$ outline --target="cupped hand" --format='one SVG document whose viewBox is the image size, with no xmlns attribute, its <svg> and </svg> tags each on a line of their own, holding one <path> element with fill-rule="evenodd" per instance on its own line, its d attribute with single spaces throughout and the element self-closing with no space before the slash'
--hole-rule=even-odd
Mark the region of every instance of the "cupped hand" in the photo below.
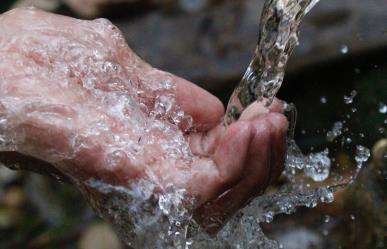
<svg viewBox="0 0 387 249">
<path fill-rule="evenodd" d="M 15 9 L 0 16 L 0 150 L 3 155 L 10 152 L 43 161 L 78 183 L 91 178 L 117 185 L 124 186 L 137 179 L 147 178 L 157 184 L 161 190 L 170 185 L 186 189 L 189 194 L 197 199 L 196 218 L 209 230 L 216 230 L 235 212 L 263 190 L 281 174 L 284 160 L 287 121 L 282 112 L 282 103 L 276 99 L 269 109 L 255 103 L 245 111 L 238 121 L 228 126 L 223 125 L 221 121 L 224 114 L 224 108 L 217 98 L 192 83 L 171 74 L 155 69 L 143 61 L 130 50 L 120 32 L 107 20 L 84 21 L 47 13 L 34 9 Z"/>
</svg>

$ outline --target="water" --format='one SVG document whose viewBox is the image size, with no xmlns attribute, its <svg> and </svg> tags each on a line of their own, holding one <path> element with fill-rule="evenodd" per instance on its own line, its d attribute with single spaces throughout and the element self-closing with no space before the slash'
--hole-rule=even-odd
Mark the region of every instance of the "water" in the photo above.
<svg viewBox="0 0 387 249">
<path fill-rule="evenodd" d="M 62 159 L 71 159 L 85 147 L 94 145 L 89 141 L 104 141 L 101 145 L 105 153 L 101 163 L 106 168 L 118 169 L 124 160 L 128 160 L 143 167 L 146 171 L 143 178 L 119 184 L 115 184 L 101 178 L 78 179 L 74 172 L 67 172 L 99 215 L 111 221 L 121 239 L 134 248 L 175 249 L 218 249 L 222 248 L 241 249 L 257 248 L 272 249 L 282 248 L 279 243 L 266 237 L 260 226 L 264 222 L 272 222 L 277 214 L 293 214 L 299 206 L 314 208 L 320 202 L 329 203 L 334 200 L 334 192 L 348 184 L 342 181 L 328 186 L 325 182 L 330 176 L 331 161 L 328 150 L 306 155 L 302 153 L 293 139 L 297 111 L 293 105 L 287 105 L 286 114 L 290 121 L 288 140 L 288 150 L 283 178 L 286 183 L 279 188 L 265 193 L 253 200 L 235 215 L 216 236 L 210 237 L 191 217 L 197 201 L 189 195 L 188 190 L 168 182 L 184 182 L 190 177 L 193 155 L 184 133 L 192 128 L 192 118 L 185 114 L 176 103 L 175 86 L 171 81 L 153 82 L 147 90 L 130 81 L 128 69 L 123 66 L 131 64 L 126 61 L 121 65 L 107 59 L 118 55 L 110 55 L 111 51 L 103 47 L 96 51 L 83 46 L 70 51 L 66 50 L 67 40 L 58 39 L 53 41 L 49 40 L 44 50 L 48 58 L 57 58 L 56 51 L 62 51 L 67 55 L 57 59 L 72 58 L 80 58 L 74 62 L 76 70 L 80 64 L 88 70 L 73 72 L 80 80 L 84 88 L 90 90 L 90 97 L 87 103 L 95 108 L 94 99 L 103 104 L 97 109 L 73 106 L 75 110 L 81 110 L 76 115 L 89 125 L 80 128 L 75 137 L 70 137 L 72 144 L 71 150 L 57 155 L 51 151 L 45 156 L 56 163 Z M 287 61 L 298 41 L 297 36 L 298 27 L 303 17 L 318 2 L 314 0 L 267 0 L 261 18 L 259 42 L 254 56 L 242 80 L 231 97 L 225 119 L 226 124 L 235 121 L 246 106 L 257 100 L 269 105 L 282 84 Z M 7 136 L 16 139 L 9 144 L 17 144 L 24 139 L 19 133 L 12 133 L 12 127 L 17 127 L 19 121 L 16 117 L 22 117 L 35 102 L 9 98 L 2 96 L 2 103 L 11 116 L 0 122 L 7 125 Z M 30 117 L 42 121 L 60 123 L 71 126 L 72 121 L 56 112 L 54 107 L 47 105 L 45 110 L 32 113 Z M 111 32 L 115 43 L 120 44 L 123 39 L 107 21 L 101 19 L 94 21 L 102 32 Z M 356 159 L 358 170 L 369 157 L 369 149 L 358 145 Z M 68 73 L 67 68 L 59 67 L 54 68 L 56 77 L 65 85 Z M 142 161 L 145 153 L 153 152 L 152 161 Z M 210 167 L 212 163 L 204 160 L 199 162 L 201 167 Z M 157 160 L 163 169 L 152 168 L 152 162 Z M 333 140 L 343 127 L 333 128 Z M 169 173 L 162 176 L 156 174 L 161 170 Z M 11 146 L 0 141 L 0 148 Z M 352 102 L 355 94 L 348 97 L 348 103 Z M 68 63 L 61 61 L 53 61 L 59 65 Z M 120 129 L 118 135 L 110 131 Z M 125 89 L 125 95 L 116 89 Z M 104 87 L 115 90 L 105 92 Z M 114 119 L 112 124 L 104 121 Z M 0 133 L 0 140 L 5 136 Z M 18 151 L 23 148 L 12 148 Z"/>
<path fill-rule="evenodd" d="M 244 75 L 238 86 L 233 93 L 228 104 L 226 113 L 225 122 L 230 123 L 236 120 L 245 108 L 256 100 L 261 101 L 268 105 L 272 102 L 283 81 L 285 71 L 287 62 L 295 47 L 298 43 L 298 38 L 297 34 L 299 26 L 304 16 L 314 7 L 318 0 L 267 0 L 264 5 L 260 21 L 258 46 L 256 48 L 255 53 Z"/>
<path fill-rule="evenodd" d="M 387 105 L 381 102 L 379 104 L 379 112 L 382 114 L 386 114 L 387 112 Z"/>
<path fill-rule="evenodd" d="M 327 132 L 327 134 L 326 136 L 328 141 L 331 142 L 335 140 L 336 138 L 342 134 L 343 127 L 343 123 L 339 121 L 335 122 L 331 130 Z"/>
<path fill-rule="evenodd" d="M 187 197 L 183 194 L 184 190 L 170 188 L 170 192 L 161 193 L 156 197 L 149 195 L 142 199 L 136 194 L 134 199 L 141 200 L 142 205 L 152 207 L 147 211 L 140 209 L 133 210 L 125 201 L 117 206 L 119 210 L 122 205 L 128 207 L 122 212 L 113 212 L 113 223 L 124 220 L 120 225 L 127 229 L 119 229 L 121 235 L 126 235 L 133 226 L 138 229 L 133 235 L 125 238 L 136 248 L 198 248 L 262 248 L 269 249 L 282 247 L 278 242 L 268 239 L 260 227 L 261 222 L 272 222 L 275 216 L 282 213 L 291 215 L 299 206 L 314 207 L 320 202 L 331 203 L 334 198 L 334 192 L 338 189 L 344 187 L 346 183 L 328 186 L 322 184 L 318 187 L 311 187 L 310 182 L 322 182 L 329 177 L 331 163 L 328 150 L 308 155 L 302 153 L 292 138 L 295 122 L 295 107 L 288 109 L 288 116 L 292 117 L 288 143 L 289 147 L 284 175 L 288 182 L 275 192 L 267 193 L 255 199 L 247 206 L 236 214 L 215 237 L 211 237 L 204 232 L 189 215 L 189 209 L 180 207 Z M 283 80 L 286 63 L 294 47 L 297 43 L 297 29 L 303 16 L 310 10 L 317 1 L 267 1 L 261 18 L 260 37 L 255 55 L 246 72 L 241 82 L 231 97 L 225 119 L 226 124 L 237 120 L 244 108 L 256 100 L 262 101 L 267 105 L 271 103 Z M 331 141 L 341 134 L 342 124 L 338 122 L 332 129 Z M 369 156 L 364 149 L 358 149 L 359 163 L 364 163 Z M 143 213 L 147 213 L 147 219 L 135 219 L 136 222 L 128 221 L 120 216 L 142 217 Z M 132 199 L 133 193 L 127 193 L 123 199 Z M 103 206 L 111 211 L 114 202 Z M 155 234 L 146 239 L 140 240 L 144 234 Z M 347 102 L 351 102 L 356 94 L 352 94 Z M 150 182 L 140 186 L 147 188 Z M 102 209 L 101 214 L 108 213 Z M 138 184 L 134 190 L 139 188 Z M 156 199 L 160 201 L 151 201 Z"/>
<path fill-rule="evenodd" d="M 347 104 L 352 104 L 357 94 L 357 91 L 356 90 L 352 90 L 350 94 L 351 95 L 345 96 L 344 97 L 344 103 Z"/>
<path fill-rule="evenodd" d="M 347 54 L 349 50 L 347 45 L 341 45 L 340 50 L 341 53 L 343 54 Z"/>
</svg>

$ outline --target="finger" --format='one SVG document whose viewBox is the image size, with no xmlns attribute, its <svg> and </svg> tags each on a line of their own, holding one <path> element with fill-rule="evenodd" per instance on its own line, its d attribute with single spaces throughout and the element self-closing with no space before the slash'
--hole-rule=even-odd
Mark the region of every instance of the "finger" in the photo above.
<svg viewBox="0 0 387 249">
<path fill-rule="evenodd" d="M 180 77 L 161 71 L 154 75 L 160 80 L 169 80 L 173 81 L 176 85 L 176 97 L 178 104 L 186 114 L 190 115 L 193 119 L 195 127 L 197 131 L 207 131 L 212 128 L 216 126 L 220 121 L 224 113 L 224 107 L 221 101 L 213 95 L 202 88 Z"/>
<path fill-rule="evenodd" d="M 283 113 L 284 109 L 284 102 L 276 98 L 275 97 L 272 103 L 268 108 L 270 111 L 270 112 Z"/>
<path fill-rule="evenodd" d="M 216 233 L 223 225 L 231 215 L 235 213 L 240 208 L 246 204 L 251 197 L 256 195 L 260 190 L 266 188 L 268 183 L 270 168 L 270 152 L 271 148 L 270 144 L 271 134 L 271 125 L 264 117 L 262 117 L 254 122 L 255 130 L 253 133 L 253 137 L 249 147 L 248 159 L 246 163 L 247 167 L 240 182 L 231 189 L 216 200 L 205 205 L 198 209 L 195 215 L 195 217 L 209 233 Z"/>
<path fill-rule="evenodd" d="M 214 199 L 228 189 L 229 189 L 239 181 L 243 174 L 245 162 L 247 156 L 251 135 L 251 125 L 246 122 L 238 122 L 229 126 L 220 139 L 218 145 L 213 154 L 213 160 L 216 164 L 215 175 L 213 169 L 207 167 L 199 161 L 197 162 L 203 165 L 194 165 L 193 168 L 192 175 L 194 176 L 190 184 L 190 188 L 201 197 L 198 204 L 199 205 L 210 200 Z"/>
<path fill-rule="evenodd" d="M 273 131 L 271 135 L 271 161 L 270 184 L 276 181 L 283 171 L 286 152 L 286 137 L 288 125 L 288 121 L 284 115 L 277 113 L 271 113 L 268 115 L 268 119 L 273 127 Z"/>
<path fill-rule="evenodd" d="M 265 105 L 261 102 L 257 102 L 257 101 L 253 103 L 244 110 L 239 119 L 239 120 L 244 121 L 250 121 L 256 119 L 259 115 L 270 113 L 270 112 L 283 113 L 283 107 L 284 105 L 282 101 L 276 98 L 275 98 L 272 103 L 269 107 L 263 106 Z"/>
</svg>

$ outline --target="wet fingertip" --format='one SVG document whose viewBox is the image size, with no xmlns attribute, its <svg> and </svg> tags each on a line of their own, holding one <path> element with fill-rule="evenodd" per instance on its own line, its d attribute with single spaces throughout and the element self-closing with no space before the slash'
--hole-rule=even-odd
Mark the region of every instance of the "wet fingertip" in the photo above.
<svg viewBox="0 0 387 249">
<path fill-rule="evenodd" d="M 269 113 L 269 110 L 265 107 L 259 102 L 254 102 L 254 103 L 248 106 L 242 113 L 239 119 L 241 121 L 250 121 L 256 119 L 256 118 L 265 114 Z"/>
<path fill-rule="evenodd" d="M 288 121 L 286 117 L 282 114 L 278 113 L 270 113 L 268 116 L 268 118 L 273 126 L 277 129 L 281 130 L 283 132 L 287 130 L 288 128 Z"/>
<path fill-rule="evenodd" d="M 283 113 L 285 109 L 285 103 L 287 103 L 283 101 L 276 98 L 275 98 L 272 103 L 269 107 L 270 112 L 272 112 Z"/>
</svg>

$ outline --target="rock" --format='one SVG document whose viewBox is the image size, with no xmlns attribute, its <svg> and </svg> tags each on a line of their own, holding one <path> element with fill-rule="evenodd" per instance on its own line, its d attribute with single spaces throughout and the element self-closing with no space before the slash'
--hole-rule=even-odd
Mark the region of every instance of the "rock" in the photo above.
<svg viewBox="0 0 387 249">
<path fill-rule="evenodd" d="M 10 169 L 6 167 L 0 162 L 0 188 L 4 185 L 8 183 L 9 183 L 14 180 L 19 176 L 20 176 L 20 172 L 13 170 Z"/>
<path fill-rule="evenodd" d="M 124 248 L 111 227 L 105 223 L 97 223 L 88 227 L 83 234 L 79 242 L 79 248 L 82 249 L 122 249 Z"/>
<path fill-rule="evenodd" d="M 195 13 L 180 15 L 168 16 L 159 11 L 152 12 L 135 20 L 118 20 L 114 21 L 124 33 L 131 47 L 147 61 L 162 69 L 167 70 L 194 81 L 208 89 L 215 91 L 222 89 L 231 81 L 236 81 L 240 78 L 248 64 L 256 44 L 258 28 L 258 17 L 264 1 L 256 0 L 247 0 L 245 1 L 229 1 L 214 8 Z M 387 45 L 385 32 L 387 1 L 383 0 L 366 1 L 346 0 L 339 1 L 333 0 L 326 0 L 320 2 L 307 17 L 301 28 L 300 45 L 296 50 L 295 55 L 290 62 L 289 71 L 293 71 L 308 65 L 324 62 L 374 49 L 385 48 Z M 341 50 L 346 51 L 343 55 Z"/>
<path fill-rule="evenodd" d="M 148 5 L 152 5 L 159 0 L 142 0 L 144 1 L 138 0 L 81 0 L 83 1 L 77 0 L 62 0 L 62 2 L 72 9 L 77 15 L 86 18 L 95 18 L 102 14 L 107 12 L 107 10 L 111 7 L 119 6 L 123 4 L 129 5 L 131 4 Z"/>
<path fill-rule="evenodd" d="M 60 0 L 19 0 L 17 1 L 16 1 L 12 7 L 12 8 L 23 7 L 35 6 L 35 7 L 48 11 L 56 11 L 60 5 Z"/>
</svg>

